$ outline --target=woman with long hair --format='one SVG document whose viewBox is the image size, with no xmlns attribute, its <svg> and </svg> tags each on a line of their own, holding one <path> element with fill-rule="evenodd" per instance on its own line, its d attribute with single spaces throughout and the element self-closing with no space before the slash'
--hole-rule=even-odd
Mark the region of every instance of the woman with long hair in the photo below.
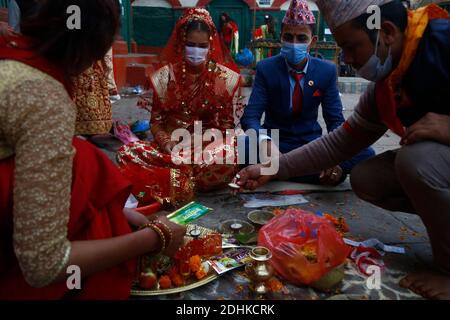
<svg viewBox="0 0 450 320">
<path fill-rule="evenodd" d="M 227 49 L 230 53 L 233 58 L 239 53 L 239 29 L 237 23 L 225 12 L 220 15 L 220 24 L 219 28 L 221 37 L 224 44 Z"/>
<path fill-rule="evenodd" d="M 101 152 L 87 142 L 74 138 L 76 113 L 75 107 L 69 95 L 71 80 L 104 56 L 111 45 L 119 26 L 120 8 L 117 0 L 60 0 L 41 2 L 36 13 L 21 20 L 21 35 L 9 34 L 0 37 L 0 268 L 0 299 L 123 299 L 128 298 L 135 271 L 135 257 L 145 254 L 162 252 L 168 255 L 174 254 L 183 241 L 185 229 L 162 218 L 149 224 L 147 218 L 123 207 L 131 191 L 130 184 Z M 77 5 L 81 11 L 81 29 L 70 30 L 66 27 L 67 7 Z M 82 279 L 80 290 L 71 291 L 66 284 L 68 266 L 76 266 Z M 135 232 L 131 232 L 130 224 L 144 227 Z"/>
</svg>

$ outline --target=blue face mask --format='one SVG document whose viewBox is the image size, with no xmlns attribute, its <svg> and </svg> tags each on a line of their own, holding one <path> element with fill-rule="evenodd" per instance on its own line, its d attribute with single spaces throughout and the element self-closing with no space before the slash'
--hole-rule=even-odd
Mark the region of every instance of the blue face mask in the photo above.
<svg viewBox="0 0 450 320">
<path fill-rule="evenodd" d="M 381 63 L 381 59 L 377 56 L 380 33 L 380 29 L 378 32 L 375 49 L 375 53 L 371 57 L 364 66 L 357 70 L 357 74 L 363 78 L 370 81 L 376 82 L 381 80 L 387 77 L 391 73 L 393 66 L 393 58 L 391 52 L 391 48 L 389 48 L 388 56 L 383 64 Z"/>
<path fill-rule="evenodd" d="M 281 51 L 281 55 L 290 63 L 294 65 L 296 65 L 303 61 L 308 55 L 308 48 L 309 44 L 305 43 L 297 43 L 283 42 Z"/>
</svg>

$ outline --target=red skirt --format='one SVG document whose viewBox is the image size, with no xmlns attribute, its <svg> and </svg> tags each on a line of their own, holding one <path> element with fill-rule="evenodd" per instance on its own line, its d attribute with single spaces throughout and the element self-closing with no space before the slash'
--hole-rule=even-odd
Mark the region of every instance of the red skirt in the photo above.
<svg viewBox="0 0 450 320">
<path fill-rule="evenodd" d="M 123 213 L 123 207 L 131 191 L 131 185 L 120 173 L 111 161 L 100 151 L 87 142 L 75 138 L 73 142 L 76 152 L 73 164 L 73 177 L 70 216 L 68 227 L 68 239 L 72 241 L 93 240 L 104 239 L 129 234 L 131 230 Z M 83 279 L 80 290 L 68 290 L 65 281 L 53 284 L 44 288 L 34 288 L 28 285 L 24 278 L 13 249 L 13 197 L 14 157 L 0 161 L 0 300 L 13 299 L 128 299 L 135 270 L 135 260 L 129 261 L 105 271 L 99 272 Z"/>
<path fill-rule="evenodd" d="M 176 165 L 172 159 L 172 155 L 164 153 L 156 142 L 138 141 L 122 146 L 117 152 L 120 169 L 123 175 L 133 183 L 133 194 L 140 199 L 140 204 L 144 205 L 156 201 L 163 203 L 167 202 L 179 207 L 193 200 L 195 196 L 195 191 L 207 192 L 224 188 L 232 181 L 239 167 L 235 163 L 237 158 L 236 147 L 218 142 L 206 144 L 204 150 L 200 150 L 199 153 L 209 153 L 211 158 L 209 158 L 210 164 L 205 163 L 199 164 L 184 164 Z M 179 153 L 180 161 L 185 158 L 194 161 L 195 155 L 189 151 L 185 153 Z"/>
</svg>

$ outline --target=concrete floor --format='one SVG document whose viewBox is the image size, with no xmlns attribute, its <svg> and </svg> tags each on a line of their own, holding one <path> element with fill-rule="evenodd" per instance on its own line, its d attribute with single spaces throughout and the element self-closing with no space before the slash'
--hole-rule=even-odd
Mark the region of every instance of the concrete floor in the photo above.
<svg viewBox="0 0 450 320">
<path fill-rule="evenodd" d="M 350 238 L 361 240 L 376 238 L 385 243 L 406 247 L 406 255 L 392 254 L 387 254 L 384 258 L 387 268 L 383 280 L 383 290 L 376 292 L 364 289 L 365 278 L 361 277 L 355 282 L 349 282 L 361 287 L 356 291 L 347 283 L 338 291 L 339 295 L 335 292 L 335 298 L 349 299 L 353 296 L 363 299 L 415 299 L 419 298 L 408 291 L 400 289 L 397 284 L 398 280 L 409 272 L 424 268 L 432 262 L 431 250 L 424 226 L 418 216 L 395 212 L 389 212 L 366 203 L 356 197 L 352 191 L 340 192 L 315 193 L 306 196 L 309 203 L 299 206 L 305 210 L 326 212 L 344 216 L 350 227 Z M 237 196 L 220 193 L 199 195 L 197 201 L 214 209 L 214 212 L 198 221 L 200 225 L 211 228 L 216 228 L 221 221 L 232 218 L 245 219 L 247 213 L 252 210 L 243 207 L 243 201 Z M 228 298 L 241 299 L 249 298 L 244 289 L 239 294 L 231 292 L 235 289 L 225 286 L 233 281 L 239 284 L 239 275 L 232 276 L 228 275 L 217 284 L 211 284 L 188 293 L 160 298 L 175 299 L 220 299 L 224 297 L 224 290 L 228 292 Z M 140 119 L 149 119 L 149 113 L 136 107 L 137 98 L 126 98 L 113 104 L 114 119 L 130 123 Z M 332 298 L 333 294 L 323 295 L 310 289 L 295 293 L 298 289 L 290 286 L 290 295 L 275 297 L 279 299 L 319 299 Z M 398 148 L 400 139 L 390 132 L 374 145 L 377 154 L 392 149 Z M 350 115 L 359 98 L 357 94 L 344 94 L 342 98 L 345 109 L 345 118 Z M 120 144 L 111 140 L 106 140 L 104 152 L 113 160 L 114 152 Z M 244 94 L 248 95 L 250 91 L 245 90 Z"/>
</svg>

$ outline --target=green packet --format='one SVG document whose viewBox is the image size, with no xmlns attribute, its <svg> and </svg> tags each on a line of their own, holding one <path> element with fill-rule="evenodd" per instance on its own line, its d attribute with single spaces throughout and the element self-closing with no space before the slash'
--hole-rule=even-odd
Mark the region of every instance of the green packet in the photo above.
<svg viewBox="0 0 450 320">
<path fill-rule="evenodd" d="M 204 206 L 196 202 L 192 202 L 168 215 L 167 217 L 171 222 L 176 223 L 181 225 L 185 225 L 200 218 L 213 210 L 213 209 Z"/>
</svg>

